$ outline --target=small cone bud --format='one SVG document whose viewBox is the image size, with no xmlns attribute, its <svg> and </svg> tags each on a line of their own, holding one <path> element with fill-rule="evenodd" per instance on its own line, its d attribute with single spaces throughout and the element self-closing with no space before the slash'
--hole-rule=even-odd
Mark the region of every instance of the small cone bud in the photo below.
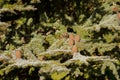
<svg viewBox="0 0 120 80">
<path fill-rule="evenodd" d="M 65 38 L 68 38 L 68 33 L 66 32 L 61 35 Z"/>
<path fill-rule="evenodd" d="M 75 53 L 79 50 L 78 49 L 76 45 L 75 44 L 72 48 L 72 52 Z"/>
<path fill-rule="evenodd" d="M 113 6 L 112 9 L 113 12 L 117 12 L 118 11 L 118 7 L 117 6 Z"/>
<path fill-rule="evenodd" d="M 22 44 L 23 43 L 25 43 L 25 38 L 23 36 L 21 39 Z"/>
<path fill-rule="evenodd" d="M 21 58 L 22 55 L 20 50 L 16 50 L 15 53 L 15 55 L 17 59 Z"/>
<path fill-rule="evenodd" d="M 47 58 L 45 56 L 41 56 L 40 58 L 39 56 L 39 60 L 45 60 Z"/>
<path fill-rule="evenodd" d="M 114 1 L 113 4 L 112 11 L 114 12 L 118 12 L 118 7 L 116 3 Z"/>
<path fill-rule="evenodd" d="M 76 35 L 75 38 L 75 42 L 79 42 L 80 40 L 80 39 L 79 35 Z"/>
<path fill-rule="evenodd" d="M 69 34 L 69 39 L 70 39 L 74 40 L 74 36 L 71 32 L 71 34 Z"/>
<path fill-rule="evenodd" d="M 74 40 L 73 39 L 69 39 L 68 44 L 69 46 L 73 46 L 74 44 Z"/>
<path fill-rule="evenodd" d="M 69 37 L 68 33 L 66 32 L 60 35 L 60 39 L 67 38 Z"/>
</svg>

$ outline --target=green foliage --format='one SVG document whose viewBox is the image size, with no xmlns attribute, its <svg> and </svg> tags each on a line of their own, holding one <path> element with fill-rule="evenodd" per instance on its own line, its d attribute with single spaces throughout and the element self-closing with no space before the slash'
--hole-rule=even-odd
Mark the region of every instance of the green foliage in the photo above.
<svg viewBox="0 0 120 80">
<path fill-rule="evenodd" d="M 112 69 L 112 73 L 117 80 L 119 80 L 119 75 L 116 67 L 114 63 L 110 62 L 106 61 L 108 62 L 104 62 L 102 68 L 101 67 L 102 75 L 103 73 L 104 75 L 106 70 L 105 70 L 108 66 L 111 71 Z M 108 76 L 112 79 L 114 77 L 112 76 Z"/>
<path fill-rule="evenodd" d="M 60 80 L 66 76 L 68 74 L 65 72 L 61 72 L 57 73 L 59 72 L 54 72 L 51 76 L 52 79 L 55 80 Z"/>
<path fill-rule="evenodd" d="M 120 30 L 119 21 L 116 13 L 112 12 L 113 4 L 112 0 L 55 0 L 0 0 L 0 30 L 0 80 L 119 80 L 120 78 L 120 37 L 119 39 L 120 34 Z M 69 34 L 72 33 L 75 37 L 76 35 L 80 36 L 80 41 L 76 42 L 74 37 L 74 43 L 71 47 L 69 44 Z M 72 47 L 77 45 L 77 53 L 72 53 Z M 17 58 L 16 50 L 20 50 L 21 58 Z M 114 1 L 118 6 L 120 10 L 120 5 L 119 0 L 114 0 Z"/>
</svg>

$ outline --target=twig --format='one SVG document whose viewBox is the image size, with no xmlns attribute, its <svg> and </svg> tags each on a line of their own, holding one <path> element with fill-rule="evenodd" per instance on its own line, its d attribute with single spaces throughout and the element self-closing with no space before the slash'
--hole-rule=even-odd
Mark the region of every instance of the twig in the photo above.
<svg viewBox="0 0 120 80">
<path fill-rule="evenodd" d="M 112 59 L 108 56 L 86 56 L 82 55 L 79 53 L 74 53 L 73 58 L 70 60 L 79 60 L 84 63 L 88 65 L 90 63 L 87 61 L 118 61 L 116 59 Z"/>
<path fill-rule="evenodd" d="M 45 52 L 41 53 L 40 52 L 40 56 L 42 54 L 53 54 L 57 52 L 62 52 L 67 53 L 71 53 L 71 50 L 58 49 L 54 49 L 56 50 L 49 50 Z"/>
</svg>

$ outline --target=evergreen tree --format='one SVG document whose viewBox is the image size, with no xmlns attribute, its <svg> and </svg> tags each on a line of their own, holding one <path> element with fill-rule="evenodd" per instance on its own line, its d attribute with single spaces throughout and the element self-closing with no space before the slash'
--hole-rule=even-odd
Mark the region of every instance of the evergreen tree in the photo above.
<svg viewBox="0 0 120 80">
<path fill-rule="evenodd" d="M 16 0 L 0 0 L 0 8 L 1 6 L 0 13 L 0 80 L 119 80 L 120 78 L 120 36 L 120 14 L 119 12 L 120 8 L 120 4 L 119 0 L 73 0 Z"/>
</svg>

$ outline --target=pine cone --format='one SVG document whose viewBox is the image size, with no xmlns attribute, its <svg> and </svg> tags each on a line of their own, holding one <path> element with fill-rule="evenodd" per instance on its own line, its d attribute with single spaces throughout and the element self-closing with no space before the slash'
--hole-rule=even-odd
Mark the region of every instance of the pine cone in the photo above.
<svg viewBox="0 0 120 80">
<path fill-rule="evenodd" d="M 74 53 L 78 52 L 78 49 L 76 45 L 75 44 L 72 48 L 72 52 Z"/>
<path fill-rule="evenodd" d="M 120 13 L 117 13 L 117 16 L 120 22 Z"/>
<path fill-rule="evenodd" d="M 69 39 L 68 44 L 69 46 L 73 46 L 74 44 L 74 40 L 73 39 Z"/>
<path fill-rule="evenodd" d="M 16 50 L 15 53 L 16 58 L 18 59 L 22 57 L 22 54 L 20 50 Z"/>
<path fill-rule="evenodd" d="M 69 39 L 70 39 L 74 40 L 74 36 L 71 32 L 69 35 Z"/>
<path fill-rule="evenodd" d="M 79 42 L 80 40 L 80 36 L 78 35 L 76 35 L 74 39 L 76 41 L 74 42 Z"/>
</svg>

